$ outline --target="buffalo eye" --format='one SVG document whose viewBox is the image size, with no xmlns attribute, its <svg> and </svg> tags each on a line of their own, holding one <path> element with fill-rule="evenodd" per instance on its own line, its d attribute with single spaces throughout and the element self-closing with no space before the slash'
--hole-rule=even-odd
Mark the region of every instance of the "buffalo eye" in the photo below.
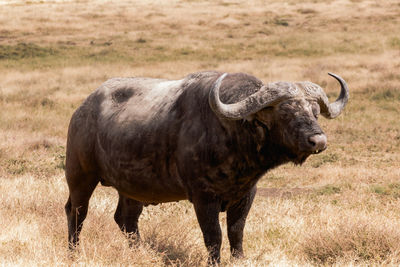
<svg viewBox="0 0 400 267">
<path fill-rule="evenodd" d="M 312 107 L 312 111 L 315 118 L 318 119 L 318 117 L 320 113 L 320 108 L 318 104 L 313 104 Z"/>
</svg>

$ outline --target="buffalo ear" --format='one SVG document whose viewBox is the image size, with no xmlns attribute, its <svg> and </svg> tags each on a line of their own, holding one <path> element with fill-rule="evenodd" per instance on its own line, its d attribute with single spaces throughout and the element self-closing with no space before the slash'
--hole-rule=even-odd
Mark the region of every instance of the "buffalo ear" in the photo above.
<svg viewBox="0 0 400 267">
<path fill-rule="evenodd" d="M 252 123 L 255 127 L 254 128 L 253 135 L 255 139 L 257 146 L 257 150 L 259 153 L 262 148 L 267 134 L 268 130 L 267 131 L 267 127 L 264 123 L 257 119 L 253 119 Z"/>
<path fill-rule="evenodd" d="M 265 109 L 262 111 L 258 112 L 255 114 L 254 115 L 258 122 L 262 124 L 263 127 L 267 127 L 269 131 L 270 130 L 271 130 L 273 122 L 273 112 L 272 108 L 270 109 Z"/>
<path fill-rule="evenodd" d="M 256 115 L 252 114 L 247 116 L 243 119 L 246 120 L 248 122 L 252 122 L 255 118 L 255 116 Z"/>
</svg>

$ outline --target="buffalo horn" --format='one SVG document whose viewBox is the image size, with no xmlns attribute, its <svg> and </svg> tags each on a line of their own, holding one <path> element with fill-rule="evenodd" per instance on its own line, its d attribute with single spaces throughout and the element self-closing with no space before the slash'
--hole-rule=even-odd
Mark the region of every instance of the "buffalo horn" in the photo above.
<svg viewBox="0 0 400 267">
<path fill-rule="evenodd" d="M 270 83 L 261 87 L 258 91 L 244 99 L 236 103 L 228 104 L 222 103 L 219 96 L 220 87 L 223 80 L 227 75 L 227 73 L 225 73 L 219 77 L 215 83 L 209 94 L 209 104 L 215 114 L 222 118 L 233 120 L 237 120 L 245 118 L 250 115 L 255 113 L 268 106 L 272 106 L 283 100 L 296 96 L 298 93 L 298 89 L 291 83 L 282 82 L 274 83 Z"/>
<path fill-rule="evenodd" d="M 328 73 L 328 74 L 336 79 L 340 83 L 341 87 L 341 91 L 339 96 L 334 103 L 329 103 L 329 101 L 326 95 L 323 91 L 322 88 L 319 95 L 318 100 L 319 104 L 321 108 L 321 114 L 325 117 L 331 119 L 332 119 L 338 116 L 342 111 L 346 105 L 348 101 L 349 97 L 349 90 L 346 83 L 341 77 L 337 75 L 332 73 Z"/>
</svg>

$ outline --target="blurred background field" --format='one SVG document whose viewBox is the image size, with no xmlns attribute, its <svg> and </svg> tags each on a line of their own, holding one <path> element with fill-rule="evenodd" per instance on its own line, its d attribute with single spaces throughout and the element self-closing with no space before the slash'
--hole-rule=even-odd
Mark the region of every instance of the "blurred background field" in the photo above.
<svg viewBox="0 0 400 267">
<path fill-rule="evenodd" d="M 118 197 L 115 190 L 99 186 L 93 195 L 81 238 L 79 253 L 72 258 L 67 251 L 67 228 L 64 207 L 68 192 L 63 172 L 67 129 L 70 117 L 86 96 L 108 78 L 120 76 L 142 76 L 178 79 L 192 72 L 207 70 L 251 73 L 265 82 L 280 80 L 292 81 L 307 80 L 320 84 L 333 101 L 339 94 L 339 86 L 326 72 L 335 72 L 349 83 L 351 99 L 344 113 L 335 120 L 319 119 L 328 137 L 329 147 L 323 153 L 311 156 L 303 166 L 286 165 L 269 172 L 259 182 L 260 190 L 249 216 L 245 231 L 244 247 L 247 258 L 237 261 L 230 260 L 224 219 L 226 214 L 220 214 L 223 231 L 222 266 L 313 265 L 359 266 L 372 265 L 400 265 L 400 3 L 394 0 L 382 1 L 356 0 L 262 1 L 208 0 L 172 1 L 0 1 L 0 226 L 0 265 L 27 266 L 62 265 L 203 266 L 206 262 L 206 251 L 193 209 L 187 201 L 147 207 L 139 221 L 144 241 L 134 249 L 129 249 L 126 241 L 113 219 Z"/>
</svg>

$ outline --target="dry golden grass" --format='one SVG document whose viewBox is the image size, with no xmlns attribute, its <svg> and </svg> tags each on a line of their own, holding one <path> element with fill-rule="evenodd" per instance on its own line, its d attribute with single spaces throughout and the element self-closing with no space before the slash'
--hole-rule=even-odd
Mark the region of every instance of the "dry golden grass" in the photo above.
<svg viewBox="0 0 400 267">
<path fill-rule="evenodd" d="M 351 91 L 351 99 L 343 115 L 332 121 L 321 118 L 320 123 L 328 136 L 329 148 L 323 153 L 313 156 L 302 166 L 285 165 L 270 172 L 261 179 L 259 187 L 266 188 L 256 198 L 245 229 L 244 246 L 247 258 L 237 261 L 231 260 L 225 229 L 225 214 L 220 214 L 223 229 L 222 266 L 291 266 L 334 265 L 339 266 L 400 265 L 400 26 L 400 5 L 398 1 L 340 0 L 204 1 L 99 1 L 0 1 L 0 226 L 0 264 L 6 266 L 84 265 L 183 266 L 205 266 L 206 252 L 192 206 L 186 201 L 147 207 L 139 221 L 143 242 L 131 250 L 112 218 L 118 200 L 115 190 L 99 186 L 92 197 L 88 215 L 83 229 L 79 253 L 72 256 L 67 251 L 67 229 L 64 208 L 68 192 L 63 172 L 66 134 L 70 116 L 88 94 L 108 78 L 118 76 L 147 76 L 169 78 L 179 78 L 191 72 L 210 69 L 232 72 L 249 72 L 265 81 L 280 80 L 309 80 L 323 85 L 332 100 L 336 97 L 339 89 L 335 81 L 327 76 L 328 71 L 337 73 L 347 80 Z"/>
</svg>

